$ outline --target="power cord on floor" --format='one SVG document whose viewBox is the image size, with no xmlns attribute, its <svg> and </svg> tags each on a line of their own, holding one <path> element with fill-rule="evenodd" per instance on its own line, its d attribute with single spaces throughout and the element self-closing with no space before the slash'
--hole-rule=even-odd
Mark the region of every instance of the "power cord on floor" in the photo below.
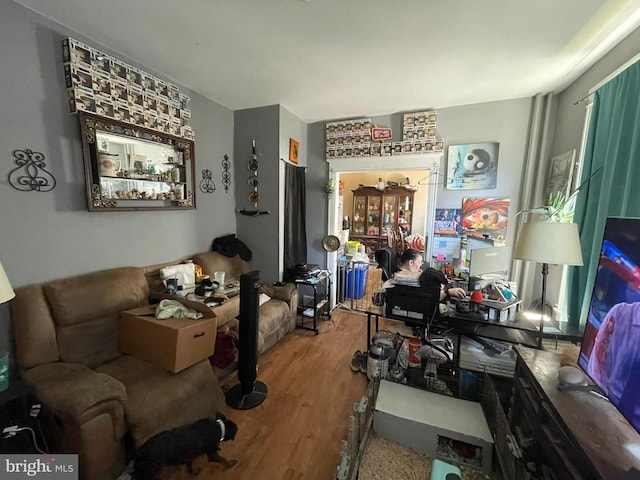
<svg viewBox="0 0 640 480">
<path fill-rule="evenodd" d="M 39 452 L 43 454 L 47 454 L 47 452 L 39 448 L 34 430 L 30 427 L 20 427 L 16 425 L 10 427 L 6 427 L 3 431 L 3 438 L 13 437 L 18 432 L 26 430 L 30 432 L 32 436 L 34 448 Z"/>
</svg>

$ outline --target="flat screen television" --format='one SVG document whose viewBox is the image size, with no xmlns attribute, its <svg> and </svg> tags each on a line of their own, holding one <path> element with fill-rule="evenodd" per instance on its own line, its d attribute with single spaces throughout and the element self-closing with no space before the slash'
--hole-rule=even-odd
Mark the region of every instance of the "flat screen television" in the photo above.
<svg viewBox="0 0 640 480">
<path fill-rule="evenodd" d="M 640 433 L 640 266 L 640 218 L 616 218 L 612 217 L 607 219 L 589 309 L 578 363 L 582 368 L 636 430 Z"/>
</svg>

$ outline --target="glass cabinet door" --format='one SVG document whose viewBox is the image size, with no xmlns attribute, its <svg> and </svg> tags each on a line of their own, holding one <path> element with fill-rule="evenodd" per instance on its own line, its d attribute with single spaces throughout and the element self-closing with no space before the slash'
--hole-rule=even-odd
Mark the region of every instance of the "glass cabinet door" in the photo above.
<svg viewBox="0 0 640 480">
<path fill-rule="evenodd" d="M 403 231 L 403 233 L 407 234 L 411 234 L 412 214 L 413 207 L 412 202 L 412 196 L 408 195 L 399 195 L 398 218 L 398 228 Z"/>
<path fill-rule="evenodd" d="M 397 212 L 397 206 L 396 204 L 397 196 L 393 195 L 385 195 L 383 198 L 383 208 L 382 231 L 383 235 L 394 232 Z"/>
<path fill-rule="evenodd" d="M 381 213 L 382 213 L 381 196 L 369 196 L 367 228 L 368 228 L 367 235 L 380 235 Z"/>
<path fill-rule="evenodd" d="M 351 228 L 353 234 L 359 234 L 364 235 L 366 231 L 367 211 L 367 197 L 363 195 L 354 195 L 353 206 L 353 215 Z"/>
</svg>

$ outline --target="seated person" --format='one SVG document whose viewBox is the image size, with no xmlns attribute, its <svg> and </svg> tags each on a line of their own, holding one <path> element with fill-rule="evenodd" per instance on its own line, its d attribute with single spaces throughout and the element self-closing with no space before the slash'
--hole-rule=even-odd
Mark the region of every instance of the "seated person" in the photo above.
<svg viewBox="0 0 640 480">
<path fill-rule="evenodd" d="M 421 253 L 416 250 L 410 248 L 405 250 L 402 254 L 400 258 L 399 270 L 401 271 L 418 272 L 422 270 L 423 261 L 423 257 Z"/>
<path fill-rule="evenodd" d="M 440 301 L 444 301 L 448 297 L 452 299 L 461 299 L 466 297 L 466 293 L 464 289 L 455 287 L 450 287 L 449 283 L 443 273 L 432 268 L 427 268 L 421 276 L 421 285 L 435 286 L 439 283 L 441 286 Z M 419 251 L 408 248 L 401 254 L 400 261 L 399 270 L 403 271 L 418 272 L 422 270 L 423 262 L 423 256 Z"/>
</svg>

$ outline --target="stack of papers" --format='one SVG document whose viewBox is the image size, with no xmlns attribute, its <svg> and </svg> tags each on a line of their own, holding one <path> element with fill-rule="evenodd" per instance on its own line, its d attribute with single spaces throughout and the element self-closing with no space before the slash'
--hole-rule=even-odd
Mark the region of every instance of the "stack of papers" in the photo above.
<svg viewBox="0 0 640 480">
<path fill-rule="evenodd" d="M 413 286 L 420 286 L 420 279 L 422 272 L 399 271 L 395 273 L 394 279 L 396 284 L 400 285 Z"/>
</svg>

